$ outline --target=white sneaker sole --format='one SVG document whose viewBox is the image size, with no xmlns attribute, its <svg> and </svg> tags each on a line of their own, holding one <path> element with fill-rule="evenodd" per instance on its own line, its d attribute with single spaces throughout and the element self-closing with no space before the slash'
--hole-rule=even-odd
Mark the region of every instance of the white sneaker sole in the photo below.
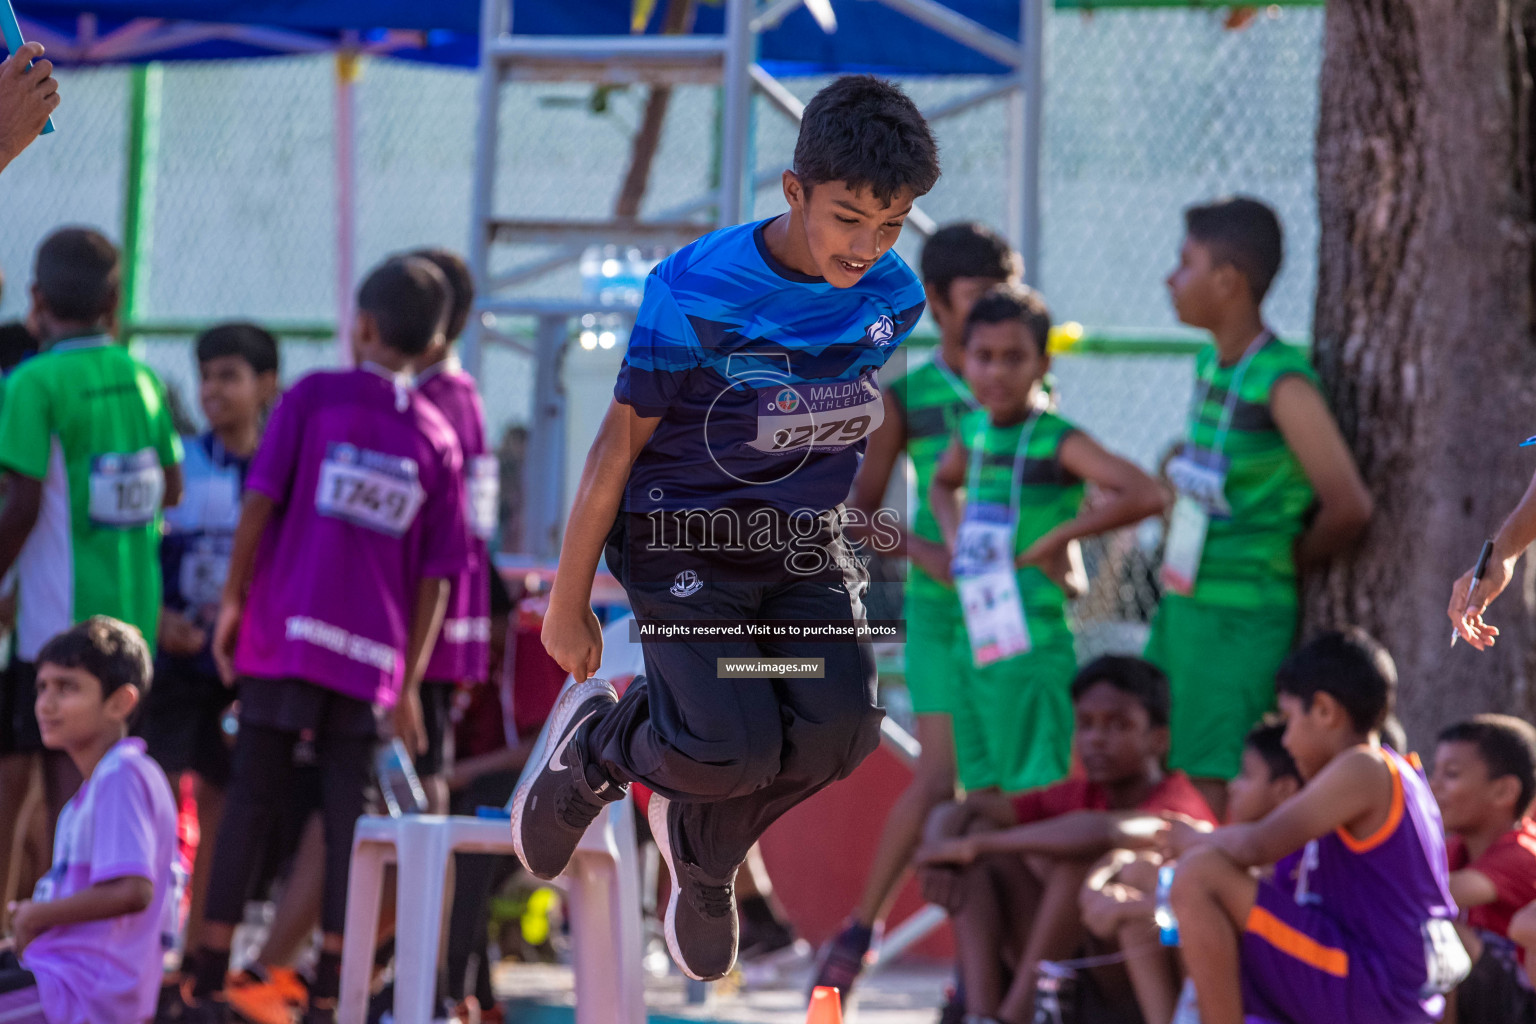
<svg viewBox="0 0 1536 1024">
<path fill-rule="evenodd" d="M 565 686 L 538 737 L 520 778 L 510 805 L 512 838 L 515 852 L 524 866 L 528 866 L 522 827 L 526 805 L 534 783 L 545 769 L 550 755 L 551 737 L 563 737 L 577 709 L 589 700 L 606 692 L 616 700 L 616 691 L 606 679 L 594 677 L 580 683 L 571 682 Z"/>
<path fill-rule="evenodd" d="M 699 976 L 689 968 L 681 953 L 677 939 L 675 921 L 681 888 L 674 862 L 668 828 L 668 810 L 671 802 L 658 794 L 652 793 L 647 812 L 647 820 L 659 851 L 667 866 L 670 879 L 670 888 L 667 907 L 664 919 L 664 929 L 667 946 L 672 959 L 688 978 L 697 981 L 711 981 L 717 978 Z"/>
</svg>

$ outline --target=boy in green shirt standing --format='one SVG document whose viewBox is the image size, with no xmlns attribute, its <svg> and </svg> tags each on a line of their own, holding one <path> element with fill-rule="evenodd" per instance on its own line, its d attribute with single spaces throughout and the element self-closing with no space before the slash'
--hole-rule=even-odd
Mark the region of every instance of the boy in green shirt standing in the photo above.
<svg viewBox="0 0 1536 1024">
<path fill-rule="evenodd" d="M 180 501 L 182 452 L 161 381 L 114 339 L 120 290 L 118 251 L 102 234 L 85 228 L 64 228 L 45 239 L 37 254 L 29 321 L 43 351 L 9 373 L 0 392 L 0 471 L 4 472 L 6 500 L 0 512 L 0 577 L 16 566 L 18 607 L 15 656 L 3 688 L 7 712 L 0 755 L 43 756 L 50 828 L 80 780 L 67 756 L 44 751 L 34 711 L 35 660 L 45 641 L 87 618 L 102 614 L 130 623 L 153 645 L 162 606 L 159 553 L 162 508 Z"/>
<path fill-rule="evenodd" d="M 1284 258 L 1281 225 L 1268 205 L 1237 196 L 1188 209 L 1180 262 L 1166 281 L 1180 322 L 1211 332 L 1214 344 L 1198 356 L 1196 391 L 1185 444 L 1167 469 L 1177 494 L 1163 561 L 1164 593 L 1145 654 L 1171 678 L 1172 742 L 1169 765 L 1190 775 L 1219 817 L 1225 816 L 1226 782 L 1239 772 L 1245 734 L 1274 704 L 1274 675 L 1297 638 L 1298 570 L 1318 565 L 1353 541 L 1369 521 L 1373 505 L 1303 351 L 1282 343 L 1264 324 L 1260 306 Z"/>
<path fill-rule="evenodd" d="M 991 287 L 1020 279 L 1023 261 L 1002 236 L 977 222 L 946 224 L 924 243 L 919 265 L 928 307 L 940 332 L 940 344 L 930 360 L 893 381 L 884 394 L 884 421 L 870 438 L 847 505 L 866 523 L 873 523 L 904 453 L 912 459 L 916 496 L 896 554 L 910 559 L 905 591 L 905 678 L 916 719 L 920 750 L 912 782 L 890 809 L 858 908 L 844 928 L 821 952 L 814 984 L 849 992 L 862 970 L 875 930 L 909 865 L 930 810 L 955 796 L 957 778 L 967 788 L 976 788 L 975 757 L 967 759 L 956 747 L 979 750 L 979 739 L 955 735 L 949 707 L 956 675 L 968 661 L 958 599 L 948 579 L 948 558 L 927 497 L 933 472 L 965 414 L 980 408 L 962 379 L 966 320 L 977 299 Z"/>
</svg>

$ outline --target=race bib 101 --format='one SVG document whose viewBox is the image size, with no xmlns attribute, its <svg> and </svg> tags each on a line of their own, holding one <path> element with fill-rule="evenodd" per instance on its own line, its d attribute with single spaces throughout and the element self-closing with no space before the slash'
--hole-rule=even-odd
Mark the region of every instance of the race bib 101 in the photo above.
<svg viewBox="0 0 1536 1024">
<path fill-rule="evenodd" d="M 853 381 L 825 384 L 801 384 L 757 389 L 757 434 L 749 446 L 767 453 L 803 452 L 807 448 L 825 451 L 836 451 L 862 440 L 882 423 L 884 408 L 879 389 L 869 376 Z"/>
<path fill-rule="evenodd" d="M 467 468 L 466 491 L 466 506 L 471 529 L 482 540 L 488 542 L 493 538 L 498 523 L 499 501 L 499 464 L 495 455 L 485 454 L 471 459 Z"/>
<path fill-rule="evenodd" d="M 94 525 L 113 528 L 135 528 L 151 523 L 160 510 L 164 498 L 165 478 L 158 454 L 152 446 L 130 454 L 101 454 L 92 459 L 88 480 L 89 492 L 88 515 Z"/>
<path fill-rule="evenodd" d="M 340 519 L 392 536 L 401 536 L 410 528 L 426 496 L 419 483 L 417 463 L 411 458 L 375 452 L 344 443 L 332 443 L 321 466 L 316 497 L 316 509 L 322 515 Z"/>
</svg>

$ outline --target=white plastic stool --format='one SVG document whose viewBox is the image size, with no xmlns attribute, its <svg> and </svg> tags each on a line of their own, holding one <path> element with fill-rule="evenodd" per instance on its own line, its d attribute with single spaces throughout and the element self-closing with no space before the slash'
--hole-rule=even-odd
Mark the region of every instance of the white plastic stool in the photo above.
<svg viewBox="0 0 1536 1024">
<path fill-rule="evenodd" d="M 510 821 L 457 816 L 414 815 L 397 818 L 366 816 L 357 823 L 351 863 L 338 1018 L 339 1024 L 365 1024 L 384 871 L 387 863 L 397 863 L 397 919 L 395 937 L 394 1019 L 399 1024 L 431 1024 L 442 928 L 446 872 L 453 852 L 513 854 Z M 565 874 L 556 882 L 566 893 L 572 943 L 577 1024 L 645 1024 L 642 965 L 643 940 L 633 806 L 629 798 L 608 805 L 581 842 Z"/>
</svg>

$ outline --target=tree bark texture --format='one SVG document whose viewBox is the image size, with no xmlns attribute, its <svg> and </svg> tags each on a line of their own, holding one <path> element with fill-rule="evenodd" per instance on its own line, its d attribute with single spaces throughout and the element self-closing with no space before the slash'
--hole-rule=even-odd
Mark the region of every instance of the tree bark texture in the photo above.
<svg viewBox="0 0 1536 1024">
<path fill-rule="evenodd" d="M 1481 654 L 1460 643 L 1452 650 L 1446 609 L 1453 580 L 1472 565 L 1483 539 L 1493 534 L 1536 471 L 1536 450 L 1517 447 L 1536 427 L 1536 336 L 1533 295 L 1536 186 L 1533 182 L 1532 55 L 1536 41 L 1536 0 L 1331 0 L 1327 8 L 1317 148 L 1320 243 L 1314 355 L 1324 386 L 1376 502 L 1376 518 L 1354 552 L 1306 582 L 1305 619 L 1308 632 L 1339 624 L 1362 625 L 1385 643 L 1397 659 L 1401 680 L 1398 708 L 1416 748 L 1427 751 L 1436 731 L 1457 718 L 1484 710 L 1531 716 L 1536 710 L 1536 575 L 1529 557 L 1489 617 L 1504 632 L 1493 651 Z"/>
</svg>

